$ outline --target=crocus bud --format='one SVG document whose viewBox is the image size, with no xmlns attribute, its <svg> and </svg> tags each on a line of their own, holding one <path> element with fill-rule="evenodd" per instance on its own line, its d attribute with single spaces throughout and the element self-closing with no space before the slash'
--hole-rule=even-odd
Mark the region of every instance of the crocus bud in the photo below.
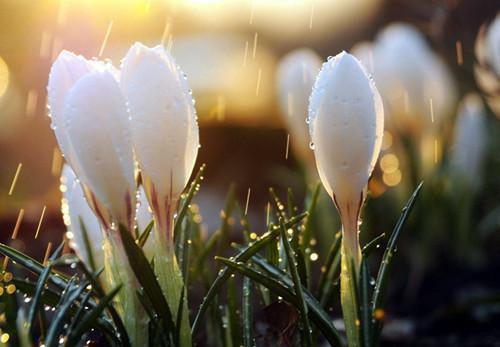
<svg viewBox="0 0 500 347">
<path fill-rule="evenodd" d="M 383 105 L 379 94 L 374 84 L 359 61 L 353 55 L 343 52 L 324 63 L 314 85 L 309 104 L 309 124 L 319 176 L 325 188 L 337 206 L 342 221 L 342 239 L 340 293 L 346 331 L 349 346 L 357 346 L 359 341 L 359 324 L 356 285 L 360 267 L 361 253 L 358 237 L 358 230 L 360 211 L 364 198 L 367 183 L 375 164 L 381 148 L 384 118 Z"/>
<path fill-rule="evenodd" d="M 410 25 L 397 23 L 390 25 L 379 33 L 373 47 L 373 68 L 374 78 L 384 99 L 384 104 L 388 114 L 388 123 L 402 131 L 418 137 L 426 127 L 435 126 L 454 110 L 456 99 L 456 88 L 450 73 L 448 69 L 432 51 L 419 31 Z M 431 102 L 433 106 L 433 114 L 431 114 Z"/>
<path fill-rule="evenodd" d="M 82 188 L 70 166 L 66 164 L 63 168 L 61 178 L 61 190 L 63 196 L 61 206 L 64 221 L 71 236 L 70 246 L 73 248 L 79 257 L 91 270 L 96 271 L 103 267 L 104 263 L 104 256 L 102 247 L 103 237 L 103 233 L 98 220 L 89 206 L 84 196 Z"/>
<path fill-rule="evenodd" d="M 481 181 L 482 168 L 484 161 L 486 147 L 487 133 L 485 111 L 481 98 L 476 94 L 471 93 L 464 97 L 460 105 L 457 118 L 455 125 L 453 147 L 452 145 L 451 161 L 452 167 L 457 175 L 464 180 L 473 189 L 477 188 Z"/>
<path fill-rule="evenodd" d="M 65 132 L 73 151 L 65 153 L 67 158 L 71 153 L 70 165 L 75 163 L 74 170 L 83 185 L 89 204 L 92 208 L 105 228 L 109 229 L 114 223 L 124 225 L 130 229 L 133 225 L 134 210 L 136 198 L 135 193 L 134 164 L 132 146 L 129 133 L 128 118 L 126 104 L 113 70 L 103 68 L 102 70 L 92 72 L 80 78 L 70 90 L 65 100 L 62 115 L 64 123 L 64 129 L 57 127 L 56 132 Z"/>
<path fill-rule="evenodd" d="M 489 26 L 483 25 L 480 30 L 476 40 L 475 49 L 475 53 L 478 63 L 474 65 L 474 69 L 476 80 L 480 88 L 485 94 L 488 104 L 498 117 L 500 117 L 500 29 L 500 13 Z"/>
<path fill-rule="evenodd" d="M 360 210 L 364 197 L 364 191 L 380 151 L 383 131 L 384 113 L 381 98 L 373 82 L 368 76 L 361 64 L 355 57 L 345 52 L 343 52 L 324 63 L 315 83 L 310 99 L 309 110 L 309 126 L 318 172 L 325 189 L 335 202 L 341 216 L 344 232 L 344 239 L 354 253 L 358 248 L 358 221 Z"/>
<path fill-rule="evenodd" d="M 50 71 L 47 90 L 48 96 L 49 115 L 51 118 L 51 126 L 54 131 L 58 144 L 66 160 L 75 168 L 76 163 L 71 163 L 75 157 L 73 148 L 70 145 L 67 133 L 65 129 L 66 124 L 63 118 L 63 109 L 66 98 L 70 90 L 79 79 L 96 69 L 98 63 L 87 60 L 81 56 L 65 50 L 63 50 L 54 62 Z"/>
<path fill-rule="evenodd" d="M 277 83 L 279 102 L 284 119 L 291 136 L 290 141 L 295 152 L 302 160 L 311 162 L 312 157 L 309 147 L 309 137 L 307 125 L 305 121 L 307 117 L 309 96 L 310 96 L 315 79 L 321 67 L 321 61 L 318 55 L 313 51 L 309 49 L 300 49 L 287 54 L 281 61 L 278 68 L 277 77 Z"/>
<path fill-rule="evenodd" d="M 155 218 L 159 233 L 170 242 L 172 238 L 172 228 L 173 214 L 194 167 L 199 145 L 199 134 L 194 102 L 185 75 L 176 64 L 172 56 L 160 46 L 152 48 L 136 43 L 131 47 L 123 61 L 122 67 L 121 86 L 127 100 L 131 119 L 131 129 L 136 157 L 140 167 L 143 185 Z"/>
</svg>

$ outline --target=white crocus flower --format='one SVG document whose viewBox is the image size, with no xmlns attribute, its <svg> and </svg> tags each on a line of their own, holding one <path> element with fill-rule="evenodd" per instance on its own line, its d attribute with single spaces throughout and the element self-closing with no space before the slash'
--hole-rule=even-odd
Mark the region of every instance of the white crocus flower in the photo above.
<svg viewBox="0 0 500 347">
<path fill-rule="evenodd" d="M 161 45 L 151 49 L 137 42 L 131 47 L 122 63 L 121 86 L 128 103 L 132 136 L 137 161 L 140 169 L 143 186 L 154 216 L 155 224 L 155 271 L 172 312 L 178 311 L 181 290 L 185 290 L 181 273 L 176 260 L 173 245 L 174 215 L 181 195 L 191 175 L 197 156 L 199 144 L 199 133 L 194 103 L 185 75 L 177 65 L 171 55 Z M 184 306 L 180 334 L 180 346 L 192 346 L 186 296 L 184 296 Z"/>
<path fill-rule="evenodd" d="M 474 65 L 474 69 L 476 80 L 479 86 L 485 94 L 488 104 L 498 117 L 500 117 L 500 29 L 500 13 L 496 17 L 488 26 L 484 25 L 481 28 L 476 41 L 475 48 L 475 52 L 478 63 Z"/>
<path fill-rule="evenodd" d="M 103 239 L 103 233 L 101 227 L 97 218 L 89 206 L 84 196 L 84 194 L 75 174 L 69 165 L 64 165 L 60 179 L 61 183 L 61 189 L 63 197 L 61 207 L 64 221 L 72 237 L 70 245 L 86 265 L 95 272 L 104 266 L 104 256 L 102 247 Z M 86 236 L 85 236 L 83 228 L 85 228 Z"/>
<path fill-rule="evenodd" d="M 142 233 L 147 227 L 151 222 L 153 218 L 152 212 L 143 187 L 140 185 L 138 192 L 138 200 L 136 216 L 136 221 L 138 230 Z M 144 252 L 149 259 L 153 258 L 154 252 L 154 238 L 155 228 L 153 227 L 147 240 L 143 247 Z"/>
<path fill-rule="evenodd" d="M 471 93 L 465 96 L 460 105 L 457 118 L 455 125 L 453 147 L 452 145 L 451 162 L 452 166 L 458 176 L 465 180 L 468 185 L 472 188 L 477 188 L 481 181 L 482 169 L 484 162 L 487 138 L 487 129 L 485 111 L 483 103 L 479 95 Z"/>
<path fill-rule="evenodd" d="M 360 62 L 353 55 L 343 52 L 324 63 L 315 83 L 310 99 L 309 112 L 310 133 L 319 174 L 324 187 L 335 203 L 340 214 L 342 225 L 342 233 L 341 300 L 349 346 L 358 346 L 359 330 L 358 306 L 355 292 L 361 259 L 361 253 L 358 237 L 359 218 L 367 184 L 379 154 L 381 146 L 384 123 L 383 105 L 379 93 Z"/>
<path fill-rule="evenodd" d="M 173 215 L 180 197 L 191 175 L 197 155 L 199 144 L 199 134 L 194 102 L 185 75 L 178 66 L 171 55 L 160 46 L 152 48 L 136 43 L 131 47 L 123 61 L 121 80 L 122 89 L 127 99 L 131 119 L 130 123 L 135 152 L 141 172 L 144 188 L 154 215 L 158 231 L 169 243 L 173 240 L 172 229 Z"/>
<path fill-rule="evenodd" d="M 312 156 L 309 147 L 309 137 L 307 125 L 305 121 L 307 117 L 309 96 L 310 96 L 315 79 L 321 67 L 321 61 L 318 55 L 313 51 L 309 49 L 298 49 L 286 55 L 281 61 L 278 68 L 277 77 L 277 83 L 279 102 L 284 119 L 290 134 L 290 141 L 295 153 L 303 160 L 307 162 L 311 162 Z"/>
<path fill-rule="evenodd" d="M 418 137 L 425 129 L 436 128 L 440 122 L 453 112 L 456 101 L 456 88 L 450 71 L 430 48 L 422 34 L 416 29 L 408 24 L 394 23 L 387 27 L 378 34 L 373 46 L 373 74 L 378 88 L 383 96 L 388 115 L 387 122 L 403 131 Z M 433 115 L 431 115 L 431 101 L 433 105 Z"/>
</svg>

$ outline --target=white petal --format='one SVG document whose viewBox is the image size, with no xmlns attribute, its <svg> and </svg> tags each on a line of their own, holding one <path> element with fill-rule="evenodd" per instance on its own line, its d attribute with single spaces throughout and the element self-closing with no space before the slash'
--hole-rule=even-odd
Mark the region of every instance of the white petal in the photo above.
<svg viewBox="0 0 500 347">
<path fill-rule="evenodd" d="M 94 261 L 95 270 L 100 269 L 103 265 L 103 252 L 102 248 L 103 234 L 98 219 L 90 208 L 85 198 L 81 186 L 69 165 L 65 165 L 62 170 L 61 183 L 65 188 L 63 191 L 62 211 L 65 222 L 69 222 L 68 229 L 72 234 L 73 238 L 70 243 L 81 259 L 90 267 L 90 263 L 81 223 L 83 223 L 89 241 L 88 245 Z"/>
<path fill-rule="evenodd" d="M 97 201 L 89 201 L 92 205 L 103 204 L 104 212 L 97 206 L 93 206 L 101 214 L 107 211 L 113 216 L 101 216 L 106 224 L 114 221 L 130 227 L 135 205 L 135 188 L 133 155 L 128 123 L 128 115 L 125 102 L 118 84 L 112 72 L 106 70 L 93 72 L 80 79 L 71 90 L 66 100 L 63 115 L 68 136 L 75 151 L 78 164 L 74 170 L 84 185 L 91 190 Z"/>
<path fill-rule="evenodd" d="M 497 14 L 495 20 L 489 25 L 487 33 L 486 40 L 487 52 L 490 65 L 492 66 L 497 76 L 500 76 L 500 14 Z"/>
<path fill-rule="evenodd" d="M 131 117 L 131 129 L 135 152 L 140 167 L 144 185 L 152 208 L 158 220 L 163 223 L 168 218 L 166 209 L 170 208 L 177 202 L 191 175 L 195 162 L 199 145 L 199 133 L 194 103 L 184 74 L 176 64 L 172 56 L 161 47 L 149 48 L 136 42 L 130 49 L 123 62 L 121 80 L 121 86 L 127 100 Z"/>
<path fill-rule="evenodd" d="M 315 52 L 308 49 L 300 49 L 290 53 L 283 58 L 278 68 L 277 77 L 278 90 L 280 106 L 288 129 L 291 135 L 290 140 L 296 153 L 304 160 L 308 160 L 308 158 L 311 154 L 309 147 L 310 139 L 306 122 L 309 97 L 311 93 L 314 82 L 321 67 L 321 61 L 319 57 Z"/>
<path fill-rule="evenodd" d="M 314 150 L 318 171 L 323 184 L 330 195 L 340 204 L 359 203 L 361 194 L 367 183 L 380 151 L 383 129 L 384 116 L 382 103 L 378 92 L 359 61 L 352 55 L 343 52 L 324 64 L 318 76 L 311 95 L 309 111 L 311 138 L 314 144 Z"/>
</svg>

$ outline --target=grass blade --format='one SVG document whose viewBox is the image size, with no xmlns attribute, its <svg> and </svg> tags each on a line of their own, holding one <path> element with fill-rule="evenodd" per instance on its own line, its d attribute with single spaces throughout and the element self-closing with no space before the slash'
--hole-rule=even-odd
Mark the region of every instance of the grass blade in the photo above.
<svg viewBox="0 0 500 347">
<path fill-rule="evenodd" d="M 281 274 L 279 279 L 259 272 L 249 267 L 242 262 L 238 262 L 223 258 L 218 257 L 216 258 L 234 271 L 238 272 L 269 289 L 282 298 L 292 304 L 297 305 L 297 298 L 293 290 L 293 282 L 288 275 L 281 270 L 275 267 L 273 271 Z M 344 346 L 343 339 L 333 325 L 332 320 L 326 312 L 322 309 L 317 301 L 307 289 L 303 286 L 304 299 L 307 304 L 309 309 L 308 313 L 312 321 L 318 328 L 332 346 Z M 267 266 L 273 266 L 269 264 Z"/>
<path fill-rule="evenodd" d="M 370 293 L 370 276 L 368 266 L 365 257 L 362 257 L 360 266 L 359 285 L 360 311 L 360 318 L 363 347 L 371 347 L 371 335 L 372 317 L 371 310 Z"/>
<path fill-rule="evenodd" d="M 226 268 L 220 270 L 217 277 L 212 284 L 202 302 L 193 323 L 192 332 L 193 337 L 195 336 L 200 326 L 202 318 L 211 302 L 218 293 L 223 284 L 224 284 L 233 272 L 234 271 L 226 267 Z M 268 232 L 250 246 L 241 251 L 234 259 L 237 261 L 246 261 L 271 242 L 273 242 L 280 232 L 279 228 L 276 228 Z M 289 228 L 300 222 L 308 213 L 303 213 L 289 220 L 286 224 L 286 228 Z"/>
<path fill-rule="evenodd" d="M 154 226 L 154 220 L 151 220 L 151 221 L 140 235 L 137 241 L 137 245 L 138 244 L 140 248 L 143 248 L 147 241 Z"/>
<path fill-rule="evenodd" d="M 243 282 L 243 286 L 242 293 L 243 291 L 242 306 L 242 317 L 243 327 L 242 325 L 243 333 L 243 345 L 246 347 L 255 347 L 255 341 L 252 332 L 253 321 L 252 316 L 252 283 L 249 277 L 244 277 Z"/>
<path fill-rule="evenodd" d="M 312 341 L 311 328 L 309 322 L 307 310 L 307 306 L 304 299 L 304 295 L 302 291 L 302 286 L 300 277 L 297 268 L 298 264 L 295 256 L 288 239 L 287 232 L 283 220 L 280 220 L 281 239 L 283 240 L 284 247 L 285 251 L 288 261 L 288 266 L 293 280 L 294 286 L 294 291 L 297 298 L 301 319 L 303 334 L 305 338 L 304 345 L 307 346 L 312 346 Z"/>
<path fill-rule="evenodd" d="M 362 253 L 363 257 L 368 257 L 374 249 L 379 247 L 380 244 L 378 242 L 385 238 L 385 233 L 383 233 L 379 235 L 366 244 L 362 249 Z"/>
<path fill-rule="evenodd" d="M 382 260 L 377 277 L 372 302 L 372 314 L 376 317 L 377 310 L 382 310 L 383 308 L 388 282 L 390 266 L 393 254 L 396 248 L 397 242 L 403 227 L 414 205 L 423 185 L 422 181 L 416 189 L 404 207 L 401 214 L 389 239 Z M 374 336 L 375 345 L 376 345 L 379 337 L 383 322 L 377 319 L 373 332 Z"/>
</svg>

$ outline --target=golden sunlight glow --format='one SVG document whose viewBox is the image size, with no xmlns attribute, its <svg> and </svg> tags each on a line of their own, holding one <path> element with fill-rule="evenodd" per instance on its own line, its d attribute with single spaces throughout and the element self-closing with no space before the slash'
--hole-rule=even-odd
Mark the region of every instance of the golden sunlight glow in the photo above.
<svg viewBox="0 0 500 347">
<path fill-rule="evenodd" d="M 395 172 L 389 173 L 385 172 L 383 175 L 383 180 L 386 185 L 392 187 L 397 186 L 401 181 L 402 175 L 400 170 L 396 170 Z"/>
<path fill-rule="evenodd" d="M 9 83 L 9 70 L 7 65 L 4 60 L 0 57 L 0 98 L 4 95 L 7 90 Z"/>
</svg>

